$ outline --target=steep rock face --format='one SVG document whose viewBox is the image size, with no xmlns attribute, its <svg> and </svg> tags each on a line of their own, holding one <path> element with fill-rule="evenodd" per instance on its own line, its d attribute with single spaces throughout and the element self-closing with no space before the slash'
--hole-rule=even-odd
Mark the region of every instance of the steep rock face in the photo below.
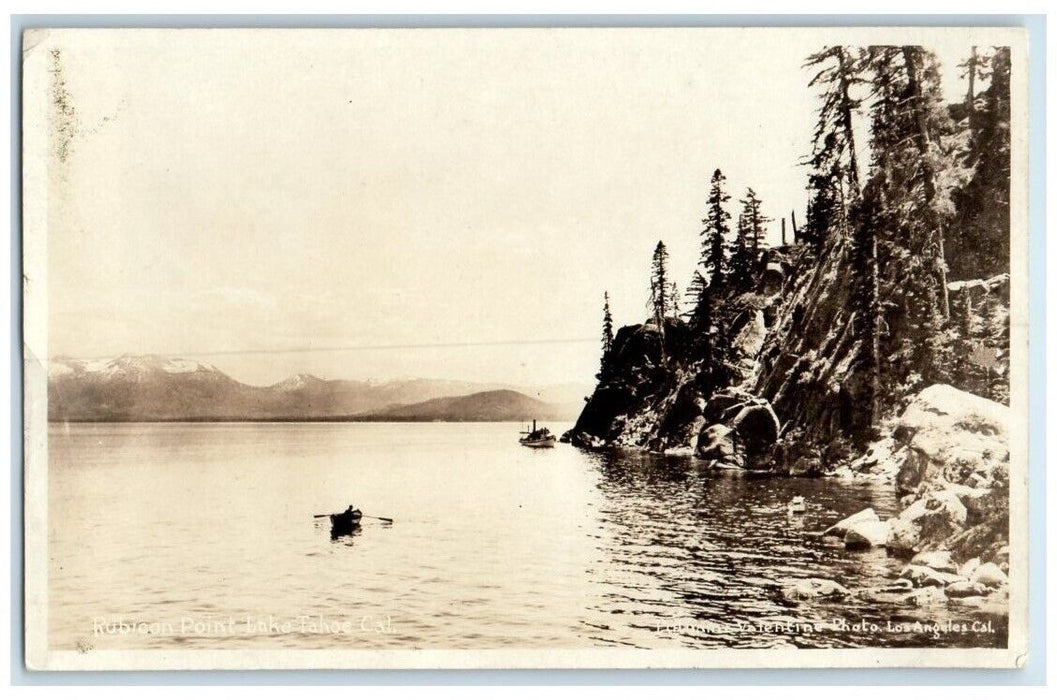
<svg viewBox="0 0 1057 700">
<path fill-rule="evenodd" d="M 897 440 L 863 451 L 871 433 L 868 412 L 862 410 L 864 373 L 857 365 L 861 352 L 853 331 L 855 324 L 851 254 L 847 241 L 837 235 L 819 251 L 806 246 L 788 246 L 767 250 L 761 259 L 757 287 L 742 294 L 715 296 L 711 329 L 707 334 L 676 319 L 667 319 L 663 336 L 654 323 L 621 328 L 596 390 L 567 439 L 579 445 L 594 447 L 614 445 L 696 454 L 721 466 L 765 467 L 794 474 L 829 474 L 838 468 L 889 479 L 893 474 L 889 452 L 907 452 L 907 446 Z M 1008 392 L 1008 276 L 1000 275 L 989 280 L 951 281 L 951 328 L 935 341 L 942 346 L 928 373 L 959 388 L 1003 402 Z M 881 299 L 887 315 L 882 320 L 882 417 L 890 420 L 925 383 L 922 373 L 906 372 L 908 359 L 895 352 L 897 334 L 913 334 L 919 341 L 925 331 L 905 319 L 898 299 Z M 745 425 L 732 406 L 761 405 L 771 420 Z M 909 450 L 910 460 L 917 460 L 919 452 Z"/>
<path fill-rule="evenodd" d="M 665 320 L 663 331 L 655 322 L 624 327 L 617 332 L 605 371 L 600 376 L 599 385 L 587 402 L 574 427 L 565 437 L 576 445 L 591 447 L 608 444 L 657 449 L 675 444 L 686 445 L 692 437 L 690 427 L 700 415 L 703 403 L 701 390 L 692 371 L 682 370 L 672 361 L 674 355 L 683 353 L 690 340 L 689 327 L 682 320 L 671 318 Z"/>
<path fill-rule="evenodd" d="M 805 248 L 798 251 L 792 263 L 792 272 L 781 294 L 784 300 L 778 308 L 777 319 L 760 352 L 752 385 L 752 392 L 770 401 L 778 415 L 790 425 L 787 442 L 791 448 L 801 447 L 809 449 L 816 444 L 823 444 L 853 427 L 852 388 L 845 385 L 858 348 L 851 335 L 851 267 L 847 263 L 846 243 L 839 238 L 824 255 L 817 257 Z M 799 452 L 789 457 L 803 457 Z"/>
</svg>

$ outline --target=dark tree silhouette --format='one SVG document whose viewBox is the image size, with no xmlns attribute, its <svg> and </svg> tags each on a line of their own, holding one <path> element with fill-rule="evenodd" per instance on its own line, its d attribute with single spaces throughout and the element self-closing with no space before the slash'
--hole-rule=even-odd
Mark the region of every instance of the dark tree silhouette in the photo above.
<svg viewBox="0 0 1057 700">
<path fill-rule="evenodd" d="M 663 331 L 664 319 L 668 317 L 672 311 L 671 291 L 672 287 L 668 272 L 669 258 L 666 247 L 663 241 L 658 241 L 653 254 L 650 290 L 650 299 L 652 315 Z"/>
<path fill-rule="evenodd" d="M 852 48 L 841 46 L 830 46 L 808 57 L 804 66 L 820 68 L 808 85 L 820 89 L 821 104 L 813 138 L 812 154 L 807 162 L 811 168 L 809 179 L 810 194 L 806 240 L 816 246 L 821 246 L 827 233 L 846 230 L 848 210 L 859 197 L 860 187 L 860 176 L 853 125 L 853 115 L 862 102 L 853 95 L 854 88 L 863 82 L 860 61 L 854 56 Z"/>
<path fill-rule="evenodd" d="M 705 227 L 701 234 L 702 238 L 702 264 L 709 274 L 709 285 L 711 289 L 718 289 L 723 286 L 726 265 L 725 256 L 726 239 L 730 231 L 729 224 L 730 215 L 724 210 L 724 205 L 731 197 L 722 190 L 726 179 L 720 170 L 716 168 L 712 177 L 706 217 L 703 221 Z"/>
</svg>

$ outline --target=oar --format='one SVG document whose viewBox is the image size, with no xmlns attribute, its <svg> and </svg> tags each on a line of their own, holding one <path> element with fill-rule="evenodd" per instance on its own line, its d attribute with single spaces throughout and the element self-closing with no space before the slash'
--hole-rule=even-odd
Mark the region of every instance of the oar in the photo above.
<svg viewBox="0 0 1057 700">
<path fill-rule="evenodd" d="M 379 516 L 367 515 L 361 515 L 361 517 L 373 518 L 378 519 L 382 521 L 390 523 L 394 523 L 394 519 Z M 314 518 L 322 518 L 329 517 L 330 514 L 317 514 L 312 516 Z"/>
</svg>

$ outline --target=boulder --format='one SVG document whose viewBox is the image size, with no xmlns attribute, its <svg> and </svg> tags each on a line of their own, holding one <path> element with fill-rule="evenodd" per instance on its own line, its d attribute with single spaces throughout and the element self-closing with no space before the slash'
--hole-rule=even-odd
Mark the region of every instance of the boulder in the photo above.
<svg viewBox="0 0 1057 700">
<path fill-rule="evenodd" d="M 815 578 L 805 579 L 787 579 L 782 582 L 782 594 L 786 599 L 795 601 L 821 598 L 836 599 L 841 599 L 849 596 L 849 591 L 838 583 L 829 579 Z"/>
<path fill-rule="evenodd" d="M 735 395 L 726 393 L 718 393 L 709 397 L 702 412 L 702 414 L 710 424 L 723 422 L 728 411 L 734 407 L 744 403 L 748 397 Z"/>
<path fill-rule="evenodd" d="M 955 598 L 963 598 L 986 595 L 990 590 L 983 583 L 968 581 L 955 581 L 945 587 L 944 591 L 948 597 Z"/>
<path fill-rule="evenodd" d="M 899 576 L 909 580 L 917 587 L 922 587 L 939 586 L 944 587 L 954 582 L 962 580 L 958 575 L 944 572 L 940 572 L 925 566 L 911 564 L 903 569 Z"/>
<path fill-rule="evenodd" d="M 929 494 L 915 501 L 901 512 L 892 522 L 886 547 L 893 551 L 906 553 L 917 552 L 942 543 L 948 538 L 963 531 L 966 520 L 966 509 L 953 491 L 945 490 Z"/>
<path fill-rule="evenodd" d="M 781 427 L 778 417 L 768 402 L 763 401 L 745 406 L 734 416 L 731 422 L 732 427 L 737 431 L 739 438 L 751 449 L 761 449 L 774 444 L 778 439 Z"/>
<path fill-rule="evenodd" d="M 843 519 L 826 529 L 823 534 L 835 536 L 843 538 L 847 534 L 849 527 L 856 523 L 865 522 L 879 522 L 879 517 L 873 508 L 867 508 Z"/>
<path fill-rule="evenodd" d="M 990 588 L 997 588 L 1008 584 L 1008 575 L 1000 569 L 998 565 L 988 562 L 981 565 L 975 569 L 970 578 L 970 582 L 979 583 Z"/>
<path fill-rule="evenodd" d="M 911 559 L 911 564 L 924 566 L 932 569 L 936 571 L 951 573 L 959 573 L 957 565 L 955 564 L 949 551 L 942 550 L 938 551 L 923 552 L 918 554 Z"/>
<path fill-rule="evenodd" d="M 975 570 L 981 563 L 979 557 L 975 557 L 963 563 L 958 569 L 957 573 L 964 578 L 969 579 Z"/>
<path fill-rule="evenodd" d="M 887 522 L 877 521 L 867 521 L 863 520 L 849 525 L 843 540 L 847 549 L 865 549 L 884 546 L 888 537 L 890 526 Z"/>
<path fill-rule="evenodd" d="M 1005 540 L 1008 536 L 1008 510 L 1004 510 L 990 519 L 949 538 L 944 544 L 945 549 L 950 549 L 957 558 L 965 560 L 977 557 L 982 561 L 994 561 L 998 549 L 1005 544 Z"/>
<path fill-rule="evenodd" d="M 1008 406 L 941 384 L 928 387 L 917 394 L 897 422 L 893 436 L 911 449 L 897 479 L 897 486 L 904 491 L 913 491 L 923 482 L 943 481 L 987 489 L 997 478 L 1008 478 L 1009 444 L 1008 438 L 1009 412 Z"/>
<path fill-rule="evenodd" d="M 910 590 L 914 588 L 914 584 L 911 580 L 904 578 L 898 578 L 891 583 L 879 589 L 880 590 L 886 592 L 902 592 Z"/>
<path fill-rule="evenodd" d="M 732 461 L 737 457 L 738 452 L 733 429 L 723 424 L 715 424 L 706 428 L 699 434 L 695 453 L 699 458 L 704 459 L 727 461 Z"/>
</svg>

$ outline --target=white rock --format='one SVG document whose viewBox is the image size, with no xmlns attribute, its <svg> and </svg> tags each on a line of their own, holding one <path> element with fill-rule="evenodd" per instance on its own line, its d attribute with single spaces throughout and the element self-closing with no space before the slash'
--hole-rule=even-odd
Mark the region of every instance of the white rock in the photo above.
<svg viewBox="0 0 1057 700">
<path fill-rule="evenodd" d="M 939 586 L 944 587 L 957 581 L 963 580 L 958 575 L 944 572 L 940 572 L 924 566 L 911 564 L 905 568 L 900 574 L 900 578 L 905 578 L 911 581 L 918 587 Z"/>
<path fill-rule="evenodd" d="M 970 579 L 973 573 L 980 564 L 981 562 L 978 557 L 974 557 L 961 565 L 957 572 L 961 576 Z"/>
<path fill-rule="evenodd" d="M 844 537 L 851 525 L 862 522 L 879 522 L 879 517 L 875 511 L 871 508 L 867 508 L 843 519 L 825 530 L 823 535 L 834 535 L 840 537 Z"/>
<path fill-rule="evenodd" d="M 967 510 L 955 493 L 949 490 L 943 490 L 938 492 L 930 493 L 914 502 L 902 511 L 891 523 L 891 529 L 886 546 L 891 550 L 899 552 L 915 552 L 931 543 L 937 543 L 962 530 L 967 518 Z"/>
<path fill-rule="evenodd" d="M 922 552 L 913 557 L 911 564 L 924 566 L 940 572 L 959 573 L 958 568 L 953 560 L 949 551 L 935 551 L 931 552 Z"/>
<path fill-rule="evenodd" d="M 889 534 L 890 526 L 887 522 L 868 520 L 863 520 L 849 525 L 844 538 L 845 548 L 854 549 L 862 549 L 881 546 L 885 544 Z"/>
<path fill-rule="evenodd" d="M 1008 447 L 1009 407 L 941 383 L 928 387 L 917 394 L 897 422 L 895 435 L 923 460 L 924 464 L 907 463 L 913 473 L 908 475 L 900 474 L 900 478 L 912 488 L 915 481 L 934 480 L 938 477 L 961 484 L 968 480 L 980 485 L 988 483 L 996 470 L 1008 469 Z M 965 474 L 971 474 L 976 478 L 969 479 Z"/>
<path fill-rule="evenodd" d="M 838 583 L 829 579 L 813 578 L 805 579 L 787 579 L 782 582 L 782 595 L 789 600 L 802 600 L 820 598 L 845 598 L 850 592 Z"/>
<path fill-rule="evenodd" d="M 970 581 L 979 583 L 994 588 L 1002 586 L 1008 583 L 1008 576 L 994 563 L 988 562 L 981 565 L 975 569 L 970 578 Z"/>
<path fill-rule="evenodd" d="M 962 598 L 985 595 L 990 591 L 983 583 L 968 581 L 956 581 L 948 585 L 945 589 L 946 595 L 953 598 Z"/>
</svg>

